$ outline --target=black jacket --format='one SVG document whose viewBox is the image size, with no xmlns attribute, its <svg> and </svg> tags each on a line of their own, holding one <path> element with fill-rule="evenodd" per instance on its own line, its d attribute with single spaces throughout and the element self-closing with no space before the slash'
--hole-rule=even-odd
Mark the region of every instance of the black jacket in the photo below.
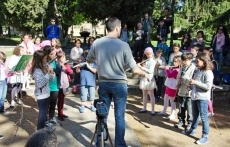
<svg viewBox="0 0 230 147">
<path fill-rule="evenodd" d="M 161 36 L 161 38 L 167 38 L 168 30 L 166 25 L 160 26 L 158 24 L 157 31 L 157 35 Z"/>
</svg>

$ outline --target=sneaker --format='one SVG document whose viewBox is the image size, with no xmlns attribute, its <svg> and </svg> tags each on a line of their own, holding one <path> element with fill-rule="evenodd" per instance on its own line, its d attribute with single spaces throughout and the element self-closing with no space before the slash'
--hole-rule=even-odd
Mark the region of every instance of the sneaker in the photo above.
<svg viewBox="0 0 230 147">
<path fill-rule="evenodd" d="M 173 115 L 168 116 L 166 119 L 169 120 L 174 120 L 175 118 L 175 116 Z"/>
<path fill-rule="evenodd" d="M 94 111 L 95 113 L 96 109 L 93 104 L 92 106 L 91 104 L 90 109 L 93 113 Z"/>
<path fill-rule="evenodd" d="M 49 122 L 55 125 L 62 126 L 62 124 L 57 121 L 55 117 L 54 117 L 50 119 Z"/>
<path fill-rule="evenodd" d="M 208 137 L 203 137 L 195 142 L 198 144 L 201 145 L 208 143 Z"/>
<path fill-rule="evenodd" d="M 182 131 L 183 134 L 188 135 L 196 135 L 196 131 L 191 129 L 187 130 Z"/>
<path fill-rule="evenodd" d="M 186 128 L 188 130 L 192 129 L 191 128 L 191 125 L 193 124 L 189 123 Z"/>
<path fill-rule="evenodd" d="M 0 139 L 3 139 L 5 137 L 2 135 L 0 135 Z"/>
<path fill-rule="evenodd" d="M 84 113 L 85 107 L 83 106 L 81 106 L 79 110 L 81 112 L 79 113 Z"/>
<path fill-rule="evenodd" d="M 162 116 L 166 116 L 167 114 L 161 111 L 162 112 L 157 113 L 157 114 Z"/>
<path fill-rule="evenodd" d="M 11 109 L 14 109 L 14 106 L 10 106 Z"/>
<path fill-rule="evenodd" d="M 55 130 L 56 128 L 53 127 L 51 123 L 47 122 L 45 124 L 45 128 L 44 129 L 51 131 L 51 132 Z"/>
<path fill-rule="evenodd" d="M 174 125 L 175 128 L 184 127 L 185 125 L 186 124 L 181 121 L 178 122 L 178 123 Z"/>
<path fill-rule="evenodd" d="M 17 102 L 19 104 L 17 105 L 22 105 L 23 104 L 21 100 L 19 98 Z"/>
<path fill-rule="evenodd" d="M 209 112 L 208 117 L 210 117 L 214 116 L 214 113 L 210 113 Z"/>
</svg>

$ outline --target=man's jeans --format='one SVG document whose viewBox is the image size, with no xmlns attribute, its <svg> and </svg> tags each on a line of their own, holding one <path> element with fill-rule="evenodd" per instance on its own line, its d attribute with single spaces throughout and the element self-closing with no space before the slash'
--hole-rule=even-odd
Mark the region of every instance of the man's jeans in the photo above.
<svg viewBox="0 0 230 147">
<path fill-rule="evenodd" d="M 196 131 L 196 129 L 199 123 L 199 115 L 200 115 L 202 122 L 202 137 L 208 137 L 209 130 L 209 126 L 208 111 L 208 100 L 193 100 L 192 102 L 193 116 L 193 120 L 191 128 L 192 130 Z"/>
<path fill-rule="evenodd" d="M 108 112 L 113 98 L 114 103 L 114 107 L 115 123 L 115 147 L 127 147 L 124 139 L 125 133 L 125 112 L 126 108 L 127 92 L 127 84 L 125 83 L 104 82 L 103 82 L 100 82 L 99 85 L 98 93 L 99 95 L 99 99 L 105 100 Z M 100 146 L 99 139 L 97 139 L 97 140 L 96 146 L 99 147 Z M 105 121 L 106 123 L 107 121 L 107 116 Z"/>
<path fill-rule="evenodd" d="M 221 52 L 215 52 L 214 55 L 215 62 L 216 60 L 218 64 L 218 70 L 217 73 L 218 71 L 218 76 L 221 76 L 222 69 L 223 59 L 223 53 Z"/>
<path fill-rule="evenodd" d="M 0 111 L 4 111 L 4 104 L 7 92 L 7 84 L 5 80 L 1 81 L 0 82 Z"/>
</svg>

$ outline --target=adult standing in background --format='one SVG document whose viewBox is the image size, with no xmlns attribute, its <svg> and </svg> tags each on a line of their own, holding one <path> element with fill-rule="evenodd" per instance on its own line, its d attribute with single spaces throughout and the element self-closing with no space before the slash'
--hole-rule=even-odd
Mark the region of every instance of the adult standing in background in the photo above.
<svg viewBox="0 0 230 147">
<path fill-rule="evenodd" d="M 158 19 L 161 20 L 163 19 L 164 20 L 164 24 L 165 24 L 168 30 L 167 32 L 169 33 L 170 31 L 170 27 L 172 24 L 172 17 L 170 17 L 170 12 L 168 11 L 170 11 L 168 7 L 166 7 L 163 12 L 165 14 Z"/>
<path fill-rule="evenodd" d="M 60 30 L 59 26 L 55 24 L 55 19 L 51 19 L 50 21 L 50 25 L 48 27 L 47 25 L 46 32 L 47 38 L 50 40 L 54 38 L 59 39 L 60 35 Z"/>
<path fill-rule="evenodd" d="M 148 13 L 146 13 L 145 16 L 144 20 L 142 17 L 141 21 L 143 28 L 145 31 L 146 33 L 147 31 L 147 36 L 146 41 L 147 43 L 151 43 L 151 38 L 153 30 L 154 23 L 152 19 L 150 18 Z"/>
<path fill-rule="evenodd" d="M 128 43 L 130 39 L 130 35 L 128 29 L 127 28 L 127 24 L 125 23 L 123 24 L 122 25 L 122 29 L 121 30 L 120 37 L 119 38 L 123 41 Z"/>
<path fill-rule="evenodd" d="M 229 37 L 227 29 L 225 26 L 219 26 L 217 29 L 215 34 L 213 35 L 212 40 L 210 46 L 211 46 L 213 50 L 213 54 L 215 61 L 218 61 L 218 76 L 222 76 L 221 75 L 223 60 L 223 56 L 226 56 L 229 50 L 229 48 L 228 48 L 230 44 L 229 39 Z"/>
<path fill-rule="evenodd" d="M 118 38 L 120 36 L 121 28 L 121 24 L 120 20 L 114 17 L 109 19 L 106 23 L 106 26 L 108 33 L 106 36 L 101 38 L 94 41 L 86 59 L 88 63 L 96 61 L 98 65 L 98 69 L 99 89 L 98 88 L 99 99 L 104 100 L 107 108 L 109 112 L 112 98 L 114 102 L 115 130 L 115 147 L 127 147 L 126 143 L 124 139 L 125 133 L 125 115 L 127 96 L 128 91 L 127 90 L 127 79 L 124 67 L 126 65 L 131 69 L 133 73 L 145 76 L 148 81 L 150 76 L 144 71 L 145 69 L 141 70 L 136 64 L 135 60 L 133 58 L 129 45 Z M 99 138 L 98 136 L 96 147 L 100 146 L 99 142 Z M 107 120 L 107 115 L 105 120 Z"/>
</svg>

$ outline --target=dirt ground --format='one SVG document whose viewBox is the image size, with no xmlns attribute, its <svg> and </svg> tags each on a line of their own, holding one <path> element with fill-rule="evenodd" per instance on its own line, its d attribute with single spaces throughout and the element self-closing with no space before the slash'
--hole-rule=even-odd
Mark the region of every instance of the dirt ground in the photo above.
<svg viewBox="0 0 230 147">
<path fill-rule="evenodd" d="M 181 131 L 184 129 L 182 128 L 177 129 L 172 126 L 177 122 L 177 120 L 171 121 L 167 121 L 164 117 L 156 115 L 157 116 L 151 116 L 149 112 L 145 114 L 140 114 L 136 112 L 141 109 L 142 105 L 141 101 L 140 96 L 129 96 L 127 103 L 127 111 L 126 115 L 128 122 L 133 128 L 143 147 L 185 147 L 183 146 L 189 147 L 198 146 L 193 142 L 201 136 L 201 126 L 198 127 L 198 131 L 196 137 L 182 135 Z M 7 115 L 0 114 L 0 133 L 5 132 L 5 139 L 0 141 L 0 146 L 23 147 L 30 135 L 36 130 L 36 126 L 38 113 L 37 104 L 33 97 L 27 96 L 24 107 L 24 114 L 18 133 L 15 125 L 20 119 L 21 107 L 16 107 L 14 111 L 11 110 L 9 114 Z M 210 121 L 210 136 L 209 143 L 204 146 L 211 147 L 225 147 L 229 146 L 230 140 L 229 136 L 230 134 L 230 105 L 225 101 L 217 101 L 214 104 L 215 117 L 209 119 Z M 163 99 L 160 102 L 156 104 L 156 111 L 161 111 L 163 107 Z M 148 108 L 150 111 L 150 103 L 148 103 Z M 169 107 L 168 112 L 169 114 L 170 109 Z M 217 125 L 218 129 L 216 128 L 215 124 Z M 8 108 L 9 104 L 5 107 Z M 13 135 L 17 132 L 16 136 Z"/>
<path fill-rule="evenodd" d="M 174 128 L 174 124 L 179 120 L 169 121 L 163 117 L 158 115 L 152 116 L 151 115 L 150 111 L 145 114 L 141 114 L 137 113 L 142 107 L 142 101 L 140 96 L 131 96 L 128 98 L 127 109 L 127 113 L 128 121 L 133 128 L 141 143 L 143 147 L 185 147 L 183 146 L 190 147 L 196 146 L 195 141 L 201 137 L 202 132 L 201 123 L 197 129 L 197 133 L 195 137 L 191 136 L 187 136 L 181 133 L 184 128 Z M 230 134 L 230 104 L 226 101 L 214 101 L 214 110 L 215 116 L 210 118 L 209 117 L 210 124 L 210 128 L 209 143 L 203 146 L 212 147 L 225 147 L 229 146 L 230 140 L 229 136 Z M 163 101 L 162 98 L 160 102 L 156 103 L 155 110 L 159 112 L 163 109 Z M 149 101 L 148 106 L 148 111 L 151 110 L 150 103 Z M 169 106 L 167 113 L 170 114 L 171 109 Z"/>
</svg>

